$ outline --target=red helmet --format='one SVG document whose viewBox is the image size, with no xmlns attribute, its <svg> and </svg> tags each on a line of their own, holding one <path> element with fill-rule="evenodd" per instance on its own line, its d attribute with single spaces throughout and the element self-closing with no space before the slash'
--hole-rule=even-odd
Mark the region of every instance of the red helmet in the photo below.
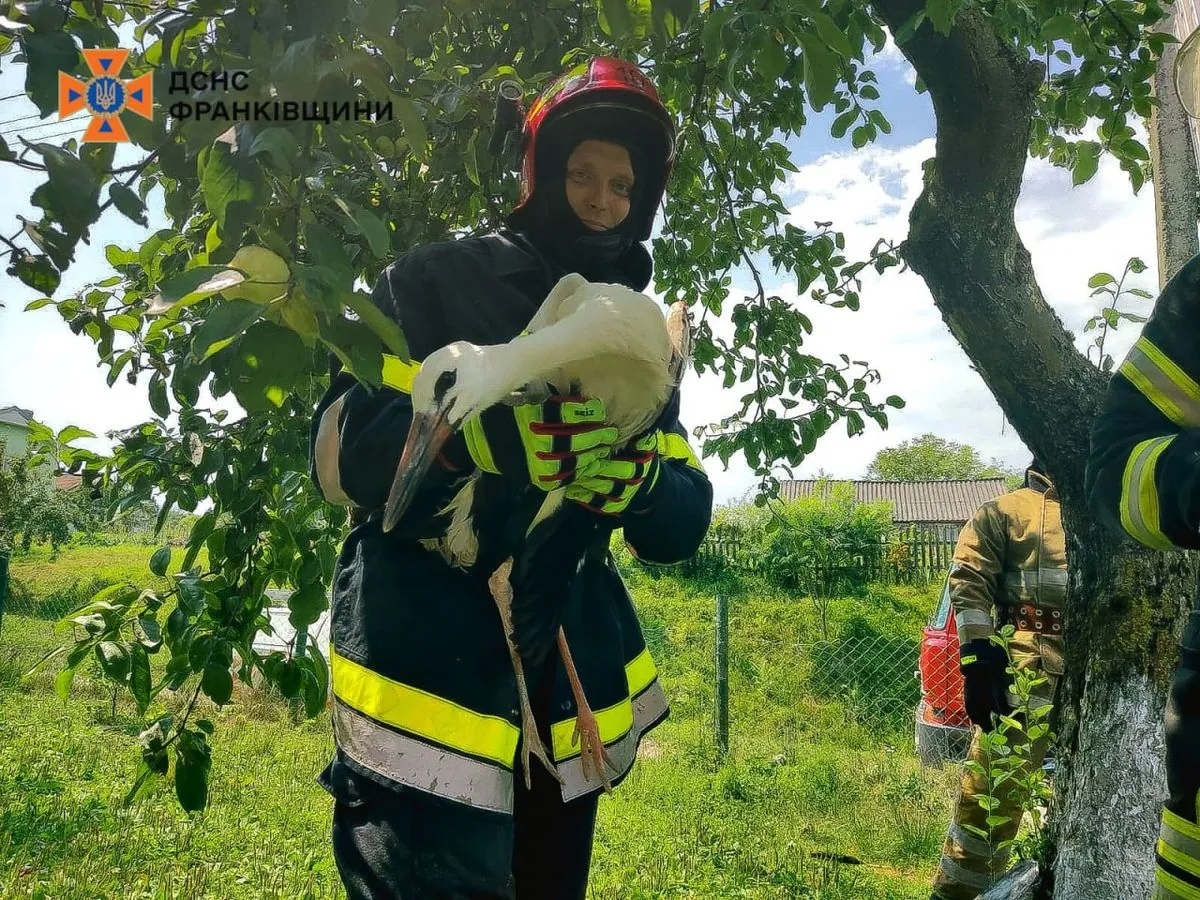
<svg viewBox="0 0 1200 900">
<path fill-rule="evenodd" d="M 517 218 L 532 205 L 537 191 L 537 166 L 540 158 L 545 163 L 547 147 L 570 131 L 572 124 L 579 123 L 585 127 L 600 124 L 606 133 L 620 135 L 620 141 L 636 153 L 649 170 L 638 174 L 646 189 L 639 190 L 637 206 L 629 211 L 636 227 L 635 240 L 646 240 L 650 235 L 656 210 L 662 199 L 675 157 L 675 130 L 674 125 L 653 84 L 634 64 L 615 57 L 597 57 L 562 74 L 538 97 L 526 116 L 522 133 L 522 159 L 519 200 L 512 215 Z"/>
</svg>

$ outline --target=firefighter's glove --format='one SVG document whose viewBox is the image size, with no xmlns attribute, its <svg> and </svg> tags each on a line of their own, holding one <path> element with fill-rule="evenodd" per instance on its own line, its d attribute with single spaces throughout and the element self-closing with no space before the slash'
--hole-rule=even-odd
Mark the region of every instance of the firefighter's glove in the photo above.
<svg viewBox="0 0 1200 900">
<path fill-rule="evenodd" d="M 1007 671 L 1009 663 L 1005 649 L 986 638 L 971 640 L 962 646 L 960 662 L 964 680 L 964 701 L 968 718 L 986 732 L 993 728 L 993 715 L 1001 716 L 1011 714 L 1012 708 L 1008 699 L 1008 690 L 1011 684 L 1011 677 Z"/>
<path fill-rule="evenodd" d="M 609 453 L 617 437 L 617 429 L 605 423 L 605 410 L 602 401 L 574 396 L 551 396 L 546 401 L 515 406 L 499 405 L 467 420 L 462 429 L 466 450 L 475 466 L 488 473 L 525 478 L 546 492 L 565 486 L 592 472 Z"/>
<path fill-rule="evenodd" d="M 620 451 L 613 451 L 590 472 L 579 478 L 567 488 L 566 497 L 592 511 L 603 515 L 616 516 L 626 511 L 633 499 L 642 493 L 652 490 L 660 472 L 661 465 L 657 451 L 658 432 L 654 432 Z"/>
</svg>

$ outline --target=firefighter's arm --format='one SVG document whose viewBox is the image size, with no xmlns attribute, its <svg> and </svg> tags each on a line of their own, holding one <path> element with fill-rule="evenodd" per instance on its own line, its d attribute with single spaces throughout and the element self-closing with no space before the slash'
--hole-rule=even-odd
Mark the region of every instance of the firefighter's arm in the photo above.
<svg viewBox="0 0 1200 900">
<path fill-rule="evenodd" d="M 1127 534 L 1145 546 L 1162 550 L 1200 547 L 1200 427 L 1200 386 L 1167 351 L 1181 347 L 1180 336 L 1194 341 L 1196 324 L 1175 335 L 1168 332 L 1156 306 L 1155 314 L 1109 384 L 1101 411 L 1094 424 L 1085 480 L 1086 492 L 1091 509 L 1112 531 Z M 1191 370 L 1195 373 L 1195 350 L 1188 348 L 1193 356 Z M 1165 292 L 1158 304 L 1171 300 Z"/>
<path fill-rule="evenodd" d="M 634 556 L 645 563 L 672 564 L 688 559 L 698 550 L 711 520 L 713 497 L 712 486 L 697 456 L 688 443 L 685 430 L 676 419 L 656 432 L 656 448 L 658 463 L 652 483 L 635 497 L 620 519 L 626 542 Z"/>
<path fill-rule="evenodd" d="M 316 409 L 310 435 L 311 474 L 320 493 L 328 502 L 374 510 L 384 506 L 413 416 L 408 390 L 418 365 L 385 355 L 384 386 L 376 389 L 363 385 L 347 372 L 336 373 Z M 414 354 L 439 345 L 441 321 L 436 311 L 429 315 L 423 311 L 425 292 L 418 263 L 409 256 L 397 261 L 382 274 L 371 295 L 375 305 L 401 325 Z M 452 477 L 443 466 L 433 466 L 408 518 L 413 521 L 434 513 L 435 500 Z"/>
<path fill-rule="evenodd" d="M 950 597 L 954 609 L 960 645 L 975 640 L 988 638 L 995 632 L 993 611 L 999 592 L 1007 542 L 1005 517 L 993 500 L 982 505 L 960 532 L 949 577 Z"/>
</svg>

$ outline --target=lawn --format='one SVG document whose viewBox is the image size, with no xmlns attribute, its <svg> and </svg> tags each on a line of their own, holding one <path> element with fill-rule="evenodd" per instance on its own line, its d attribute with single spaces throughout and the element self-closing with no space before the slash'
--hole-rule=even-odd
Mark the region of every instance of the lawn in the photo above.
<svg viewBox="0 0 1200 900">
<path fill-rule="evenodd" d="M 908 687 L 872 668 L 821 682 L 834 656 L 808 652 L 823 635 L 811 603 L 780 596 L 753 582 L 687 579 L 632 570 L 629 579 L 673 709 L 672 717 L 643 743 L 642 759 L 627 782 L 602 802 L 591 880 L 596 898 L 926 898 L 949 810 L 954 773 L 921 771 L 911 750 L 911 718 L 904 729 L 886 715 L 889 698 Z M 241 687 L 230 705 L 207 713 L 217 723 L 210 807 L 194 817 L 178 811 L 166 782 L 128 809 L 120 805 L 136 767 L 137 716 L 124 700 L 113 709 L 109 691 L 83 677 L 66 705 L 51 691 L 52 671 L 21 681 L 20 673 L 36 646 L 51 646 L 47 620 L 9 613 L 0 632 L 0 897 L 341 897 L 328 843 L 330 800 L 313 780 L 332 752 L 327 719 L 294 723 L 284 703 Z M 873 587 L 865 596 L 830 604 L 828 647 L 847 651 L 866 635 L 915 637 L 932 601 L 932 591 Z M 728 759 L 718 764 L 713 738 L 713 595 L 719 590 L 730 596 L 731 746 Z M 70 549 L 42 566 L 76 565 Z"/>
</svg>

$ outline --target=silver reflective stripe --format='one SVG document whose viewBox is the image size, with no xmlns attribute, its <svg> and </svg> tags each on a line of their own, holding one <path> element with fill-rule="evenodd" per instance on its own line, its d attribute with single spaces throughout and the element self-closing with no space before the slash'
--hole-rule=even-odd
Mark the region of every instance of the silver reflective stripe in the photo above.
<svg viewBox="0 0 1200 900">
<path fill-rule="evenodd" d="M 1010 571 L 1005 574 L 1005 584 L 1012 597 L 1027 602 L 1061 603 L 1065 597 L 1068 580 L 1068 573 L 1066 569 L 1052 568 L 1042 568 L 1034 571 Z"/>
<path fill-rule="evenodd" d="M 623 737 L 605 746 L 616 770 L 609 770 L 609 776 L 614 779 L 625 775 L 634 765 L 640 736 L 664 717 L 670 709 L 662 687 L 657 678 L 632 701 L 634 711 L 632 727 Z M 577 755 L 556 767 L 564 782 L 562 792 L 564 803 L 599 788 L 602 784 L 594 777 L 590 781 L 584 777 L 581 758 Z"/>
<path fill-rule="evenodd" d="M 992 845 L 985 839 L 970 833 L 958 823 L 952 823 L 949 829 L 949 837 L 955 843 L 967 854 L 986 862 L 996 858 L 1003 859 L 1007 854 L 995 853 Z"/>
<path fill-rule="evenodd" d="M 953 883 L 981 890 L 989 888 L 993 885 L 994 878 L 988 874 L 975 872 L 964 868 L 951 858 L 943 854 L 940 863 L 941 871 L 946 878 Z"/>
<path fill-rule="evenodd" d="M 420 741 L 386 727 L 358 713 L 334 697 L 334 729 L 338 747 L 359 764 L 403 785 L 471 806 L 511 814 L 513 810 L 513 772 Z"/>
<path fill-rule="evenodd" d="M 332 504 L 352 506 L 353 502 L 343 491 L 340 481 L 340 435 L 338 427 L 338 421 L 345 399 L 344 393 L 327 408 L 320 421 L 314 447 L 314 461 L 318 484 L 326 501 Z"/>
<path fill-rule="evenodd" d="M 1160 838 L 1168 845 L 1184 854 L 1190 858 L 1196 860 L 1200 866 L 1200 842 L 1176 830 L 1164 821 L 1161 827 Z"/>
<path fill-rule="evenodd" d="M 965 609 L 960 612 L 956 610 L 955 617 L 958 628 L 976 626 L 981 627 L 994 628 L 994 624 L 993 617 L 987 612 L 975 609 Z"/>
<path fill-rule="evenodd" d="M 1169 359 L 1143 337 L 1133 346 L 1121 368 L 1125 376 L 1129 377 L 1128 365 L 1134 367 L 1138 374 L 1153 388 L 1148 392 L 1132 378 L 1139 390 L 1176 425 L 1187 427 L 1200 424 L 1200 402 L 1194 394 L 1197 385 L 1180 370 L 1176 373 L 1185 380 L 1188 389 L 1174 381 L 1169 373 L 1144 351 L 1147 346 L 1155 349 L 1169 365 Z"/>
</svg>

